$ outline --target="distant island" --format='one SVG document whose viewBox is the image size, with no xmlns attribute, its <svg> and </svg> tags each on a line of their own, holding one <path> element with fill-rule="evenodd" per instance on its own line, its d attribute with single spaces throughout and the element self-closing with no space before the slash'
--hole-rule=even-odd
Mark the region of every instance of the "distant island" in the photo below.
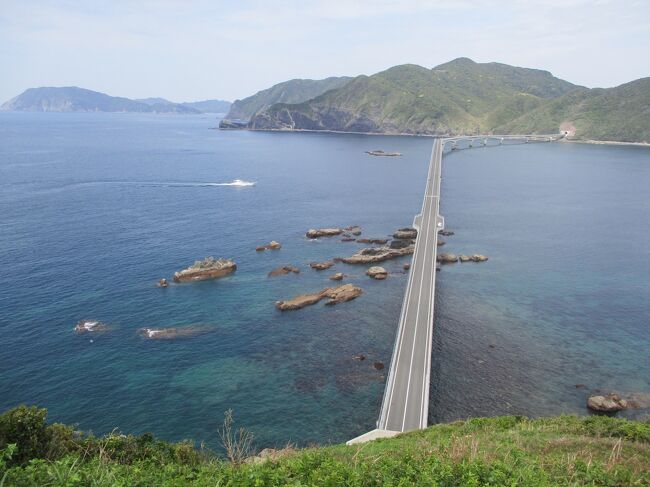
<svg viewBox="0 0 650 487">
<path fill-rule="evenodd" d="M 31 88 L 0 106 L 1 111 L 61 112 L 123 112 L 156 113 L 198 114 L 203 113 L 226 113 L 230 108 L 230 102 L 219 100 L 208 100 L 193 102 L 175 103 L 162 98 L 132 99 L 112 96 L 99 92 L 77 87 L 41 87 L 39 88 Z"/>
<path fill-rule="evenodd" d="M 499 63 L 477 63 L 467 58 L 459 58 L 431 69 L 411 64 L 396 66 L 371 76 L 362 75 L 352 78 L 328 78 L 324 80 L 293 80 L 279 84 L 234 103 L 220 126 L 224 128 L 246 128 L 254 130 L 301 130 L 420 135 L 456 135 L 482 133 L 506 134 L 523 133 L 556 133 L 562 130 L 568 132 L 570 138 L 580 140 L 588 139 L 627 142 L 650 142 L 650 78 L 644 78 L 612 88 L 586 88 L 555 77 L 547 71 L 517 67 Z"/>
</svg>

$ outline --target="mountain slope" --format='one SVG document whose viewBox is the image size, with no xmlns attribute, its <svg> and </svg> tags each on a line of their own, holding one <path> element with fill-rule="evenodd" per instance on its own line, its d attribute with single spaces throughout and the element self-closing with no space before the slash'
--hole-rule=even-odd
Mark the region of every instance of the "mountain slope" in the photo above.
<svg viewBox="0 0 650 487">
<path fill-rule="evenodd" d="M 231 106 L 231 102 L 222 100 L 215 99 L 205 100 L 193 102 L 184 102 L 180 104 L 200 111 L 204 113 L 224 113 L 228 112 Z"/>
<path fill-rule="evenodd" d="M 115 97 L 102 93 L 77 87 L 43 87 L 29 89 L 1 106 L 0 110 L 7 111 L 71 112 L 142 112 L 195 114 L 201 112 L 193 108 L 169 102 L 160 102 L 150 99 L 146 102 L 133 100 L 127 98 Z"/>
<path fill-rule="evenodd" d="M 554 77 L 546 71 L 514 67 L 497 63 L 478 64 L 466 58 L 460 58 L 432 69 L 411 65 L 397 66 L 371 76 L 358 76 L 340 88 L 299 104 L 277 103 L 253 117 L 249 127 L 256 129 L 302 129 L 424 134 L 464 133 L 489 130 L 542 105 L 547 99 L 563 95 L 577 88 L 572 84 Z"/>
<path fill-rule="evenodd" d="M 231 106 L 226 118 L 232 120 L 248 120 L 257 112 L 270 106 L 276 103 L 300 103 L 320 95 L 325 92 L 342 86 L 352 78 L 346 77 L 331 77 L 321 80 L 299 79 L 295 79 L 280 83 L 241 100 L 236 100 Z"/>
<path fill-rule="evenodd" d="M 614 88 L 605 89 L 579 90 L 565 95 L 502 125 L 496 130 L 511 133 L 547 133 L 556 131 L 559 126 L 574 133 L 574 138 L 635 142 L 650 142 L 650 78 L 643 78 Z"/>
</svg>

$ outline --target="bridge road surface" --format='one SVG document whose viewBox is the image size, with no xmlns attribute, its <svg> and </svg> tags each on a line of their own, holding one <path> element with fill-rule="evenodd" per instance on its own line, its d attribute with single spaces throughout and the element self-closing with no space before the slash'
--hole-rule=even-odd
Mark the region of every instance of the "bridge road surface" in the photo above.
<svg viewBox="0 0 650 487">
<path fill-rule="evenodd" d="M 500 146 L 504 141 L 523 140 L 527 142 L 550 142 L 564 138 L 567 133 L 547 135 L 487 135 L 461 136 L 435 140 L 433 147 L 427 179 L 425 195 L 421 213 L 415 217 L 414 225 L 419 232 L 416 242 L 407 286 L 380 413 L 376 429 L 348 441 L 348 445 L 394 436 L 398 433 L 427 427 L 434 308 L 438 229 L 444 229 L 444 220 L 439 214 L 439 206 L 441 175 L 441 165 L 444 146 L 448 142 L 452 143 L 452 150 L 458 149 L 457 143 L 464 140 L 469 142 L 470 149 L 477 140 L 484 147 L 488 146 L 488 140 L 496 140 Z"/>
<path fill-rule="evenodd" d="M 418 230 L 417 238 L 391 363 L 379 419 L 377 425 L 378 429 L 399 432 L 426 428 L 428 419 L 429 392 L 435 291 L 436 265 L 438 230 L 444 228 L 444 220 L 439 214 L 439 205 L 442 157 L 445 140 L 436 139 L 433 146 L 422 210 L 415 218 L 414 225 Z"/>
</svg>

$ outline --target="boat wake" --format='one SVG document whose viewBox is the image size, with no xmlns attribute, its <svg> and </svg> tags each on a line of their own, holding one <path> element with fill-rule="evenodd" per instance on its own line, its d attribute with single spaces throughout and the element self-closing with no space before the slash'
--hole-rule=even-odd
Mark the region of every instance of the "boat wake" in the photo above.
<svg viewBox="0 0 650 487">
<path fill-rule="evenodd" d="M 54 188 L 48 188 L 51 190 L 58 190 L 75 186 L 115 185 L 125 185 L 147 187 L 217 187 L 221 186 L 230 187 L 251 187 L 256 185 L 256 181 L 249 181 L 237 179 L 230 182 L 190 182 L 168 181 L 88 181 L 69 184 Z"/>
<path fill-rule="evenodd" d="M 231 182 L 225 183 L 203 183 L 199 185 L 206 186 L 225 186 L 246 187 L 255 186 L 257 182 L 248 181 L 237 179 L 236 179 Z"/>
</svg>

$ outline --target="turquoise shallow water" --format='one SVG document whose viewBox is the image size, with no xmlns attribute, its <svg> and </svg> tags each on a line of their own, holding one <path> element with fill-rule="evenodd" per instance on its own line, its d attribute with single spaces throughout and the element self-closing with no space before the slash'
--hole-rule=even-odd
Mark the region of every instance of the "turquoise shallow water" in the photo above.
<svg viewBox="0 0 650 487">
<path fill-rule="evenodd" d="M 385 264 L 391 275 L 385 282 L 370 281 L 360 268 L 340 264 L 323 273 L 308 269 L 308 262 L 353 253 L 359 244 L 330 239 L 308 242 L 303 233 L 310 227 L 361 224 L 366 236 L 382 236 L 410 223 L 420 207 L 431 144 L 426 138 L 209 131 L 216 121 L 203 117 L 102 114 L 0 114 L 0 381 L 0 409 L 24 402 L 48 406 L 52 418 L 103 434 L 117 427 L 129 432 L 151 431 L 167 439 L 191 438 L 214 445 L 223 412 L 232 407 L 237 421 L 254 432 L 259 445 L 342 441 L 374 427 L 385 377 L 371 361 L 389 362 L 406 279 L 400 269 L 406 258 Z M 430 419 L 431 423 L 477 415 L 583 413 L 587 391 L 574 388 L 580 382 L 592 389 L 650 392 L 650 230 L 650 151 L 640 148 L 547 144 L 480 149 L 449 154 L 444 160 L 442 210 L 455 236 L 447 238 L 446 251 L 488 253 L 488 263 L 445 266 L 438 276 Z M 315 306 L 291 313 L 276 312 L 273 302 L 330 285 L 327 275 L 341 270 L 365 290 L 359 299 L 333 307 Z M 155 281 L 207 255 L 233 258 L 239 266 L 235 275 L 216 281 L 155 289 Z M 145 341 L 134 332 L 142 326 L 180 326 L 206 324 L 215 331 L 200 337 L 170 342 Z M 112 330 L 98 337 L 76 336 L 71 328 L 81 318 L 97 318 L 112 325 Z M 265 274 L 276 266 L 291 263 L 303 272 L 270 279 Z M 403 152 L 402 158 L 370 158 L 363 151 L 378 148 Z M 237 178 L 258 182 L 252 189 L 208 185 Z M 283 243 L 281 251 L 256 253 L 254 247 L 274 239 Z M 359 351 L 370 357 L 363 363 L 351 359 Z"/>
</svg>

